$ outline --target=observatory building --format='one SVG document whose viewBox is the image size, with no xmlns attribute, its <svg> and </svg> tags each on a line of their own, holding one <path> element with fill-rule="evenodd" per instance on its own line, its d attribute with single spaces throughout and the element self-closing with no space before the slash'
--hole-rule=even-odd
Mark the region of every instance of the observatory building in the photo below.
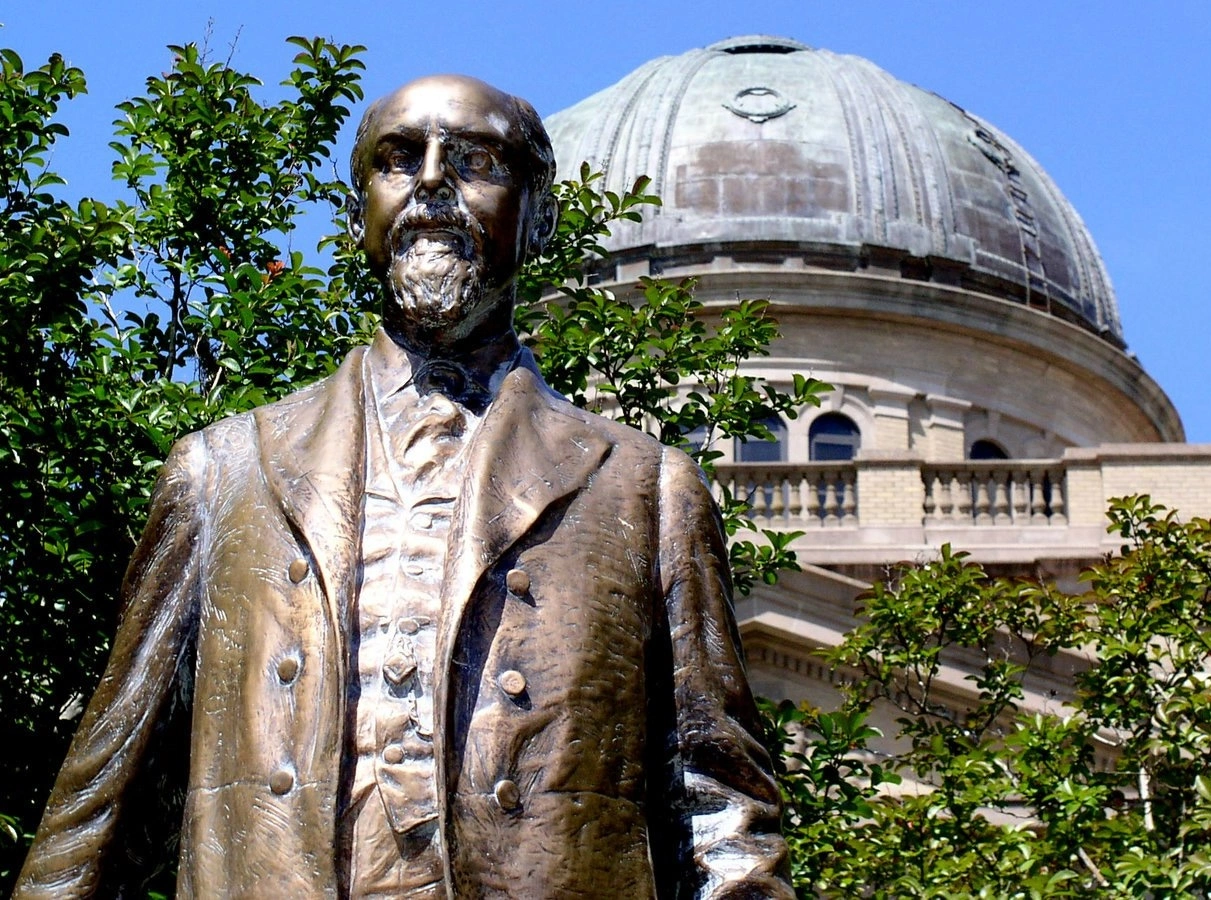
<svg viewBox="0 0 1211 900">
<path fill-rule="evenodd" d="M 607 245 L 613 255 L 596 276 L 622 293 L 639 275 L 698 278 L 697 297 L 712 307 L 744 298 L 768 299 L 783 338 L 747 371 L 786 385 L 797 372 L 834 384 L 822 407 L 770 425 L 779 440 L 722 446 L 717 478 L 736 493 L 752 497 L 759 525 L 805 532 L 794 544 L 805 570 L 737 602 L 754 688 L 768 696 L 813 697 L 829 676 L 811 650 L 836 643 L 853 622 L 854 599 L 890 562 L 929 558 L 947 541 L 996 572 L 1046 575 L 1071 586 L 1079 569 L 1118 547 L 1104 530 L 1109 498 L 1139 492 L 1191 515 L 1211 514 L 1211 445 L 1188 445 L 1174 405 L 1128 351 L 1111 283 L 1092 237 L 1074 208 L 1025 149 L 990 123 L 937 95 L 898 80 L 868 61 L 771 36 L 747 36 L 648 62 L 617 83 L 546 120 L 565 177 L 585 162 L 606 172 L 606 187 L 620 192 L 646 174 L 664 205 L 617 227 Z M 1067 682 L 1070 673 L 1059 659 L 1055 671 L 1037 673 L 1039 696 Z M 965 687 L 956 672 L 956 703 Z"/>
</svg>

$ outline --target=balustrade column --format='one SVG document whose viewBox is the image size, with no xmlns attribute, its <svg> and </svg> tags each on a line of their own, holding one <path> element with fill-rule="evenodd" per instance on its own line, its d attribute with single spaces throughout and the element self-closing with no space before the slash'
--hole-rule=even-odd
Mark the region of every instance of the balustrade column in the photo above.
<svg viewBox="0 0 1211 900">
<path fill-rule="evenodd" d="M 846 469 L 841 474 L 842 499 L 841 504 L 841 524 L 852 524 L 856 518 L 857 512 L 856 479 L 854 471 Z"/>
<path fill-rule="evenodd" d="M 826 527 L 836 527 L 839 523 L 839 508 L 837 490 L 838 483 L 835 475 L 829 474 L 825 476 L 825 495 L 823 507 L 824 516 L 823 523 Z"/>
<path fill-rule="evenodd" d="M 1064 497 L 1065 480 L 1063 470 L 1058 469 L 1047 472 L 1051 490 L 1050 505 L 1051 510 L 1050 521 L 1051 525 L 1067 525 L 1065 495 Z"/>
<path fill-rule="evenodd" d="M 782 476 L 774 475 L 769 478 L 766 496 L 770 499 L 770 519 L 779 524 L 784 524 L 786 509 L 786 500 L 784 492 L 786 488 L 786 480 Z"/>
<path fill-rule="evenodd" d="M 806 481 L 802 476 L 792 473 L 787 479 L 789 495 L 788 516 L 792 522 L 798 523 L 803 516 L 804 510 L 803 498 Z"/>
<path fill-rule="evenodd" d="M 1025 525 L 1030 521 L 1030 500 L 1033 489 L 1031 472 L 1027 469 L 1017 473 L 1013 480 L 1012 517 L 1014 524 Z"/>
<path fill-rule="evenodd" d="M 977 472 L 970 475 L 970 485 L 967 493 L 971 496 L 970 516 L 975 520 L 977 524 L 985 525 L 991 522 L 987 480 L 983 473 Z"/>
<path fill-rule="evenodd" d="M 1048 517 L 1046 497 L 1046 471 L 1041 469 L 1032 469 L 1028 472 L 1031 483 L 1031 496 L 1030 519 L 1031 524 L 1044 525 L 1048 523 Z"/>
<path fill-rule="evenodd" d="M 939 476 L 943 492 L 939 508 L 939 518 L 946 520 L 955 518 L 956 512 L 956 506 L 955 502 L 957 479 L 954 473 L 944 471 Z"/>
<path fill-rule="evenodd" d="M 1010 472 L 1006 470 L 990 472 L 989 480 L 993 494 L 992 501 L 992 516 L 994 524 L 1001 525 L 1007 524 L 1011 521 L 1010 508 L 1010 495 L 1012 480 Z"/>
<path fill-rule="evenodd" d="M 757 473 L 752 482 L 753 488 L 750 497 L 750 502 L 755 519 L 761 519 L 760 524 L 767 526 L 771 525 L 771 509 L 770 480 L 768 475 L 763 473 Z"/>
<path fill-rule="evenodd" d="M 805 512 L 804 516 L 805 524 L 809 527 L 821 527 L 823 515 L 821 508 L 821 493 L 822 487 L 820 482 L 822 476 L 818 473 L 809 473 L 805 479 Z"/>
<path fill-rule="evenodd" d="M 940 485 L 939 478 L 936 473 L 927 478 L 925 496 L 923 506 L 923 510 L 924 516 L 927 520 L 937 518 L 937 512 L 938 506 L 936 498 L 936 494 L 940 491 Z"/>
</svg>

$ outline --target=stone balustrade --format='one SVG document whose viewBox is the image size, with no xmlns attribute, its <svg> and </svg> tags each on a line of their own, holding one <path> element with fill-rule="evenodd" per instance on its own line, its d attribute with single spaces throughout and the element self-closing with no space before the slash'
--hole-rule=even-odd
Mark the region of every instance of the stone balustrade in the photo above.
<svg viewBox="0 0 1211 900">
<path fill-rule="evenodd" d="M 979 526 L 1010 525 L 1064 525 L 1064 466 L 1062 461 L 967 461 L 943 464 L 906 460 L 906 464 L 917 470 L 924 487 L 924 501 L 917 507 L 922 521 Z M 861 461 L 836 462 L 719 464 L 716 475 L 717 499 L 723 499 L 722 487 L 733 497 L 749 501 L 753 520 L 764 527 L 810 528 L 860 525 L 858 486 Z M 884 459 L 879 467 L 885 471 L 890 468 Z"/>
<path fill-rule="evenodd" d="M 721 486 L 734 498 L 746 500 L 751 504 L 751 517 L 759 526 L 789 529 L 848 526 L 857 526 L 858 503 L 854 463 L 841 461 L 799 464 L 777 463 L 746 463 L 718 465 L 716 476 L 717 488 Z M 717 489 L 717 499 L 722 499 L 723 493 Z"/>
<path fill-rule="evenodd" d="M 870 563 L 932 552 L 944 542 L 969 550 L 978 560 L 1010 562 L 1042 558 L 1095 558 L 1118 549 L 1114 538 L 1105 533 L 1105 512 L 1112 497 L 1143 492 L 1187 517 L 1211 515 L 1211 445 L 1132 444 L 1069 449 L 1060 459 L 927 461 L 911 451 L 863 451 L 855 460 L 836 462 L 772 463 L 718 463 L 715 476 L 715 493 L 721 500 L 725 493 L 752 503 L 752 518 L 759 527 L 805 532 L 793 545 L 803 561 L 825 564 Z"/>
<path fill-rule="evenodd" d="M 1012 460 L 970 461 L 948 464 L 922 464 L 921 475 L 925 488 L 923 514 L 924 520 L 981 526 L 1018 525 L 1064 525 L 1067 521 L 1065 513 L 1065 466 L 1061 460 Z"/>
</svg>

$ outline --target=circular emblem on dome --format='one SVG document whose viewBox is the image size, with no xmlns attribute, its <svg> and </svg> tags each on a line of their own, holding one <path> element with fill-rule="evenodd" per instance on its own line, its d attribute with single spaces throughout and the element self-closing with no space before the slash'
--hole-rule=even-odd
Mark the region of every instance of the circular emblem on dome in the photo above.
<svg viewBox="0 0 1211 900">
<path fill-rule="evenodd" d="M 731 112 L 758 124 L 783 115 L 795 108 L 795 104 L 789 103 L 782 94 L 773 88 L 762 86 L 754 86 L 739 91 L 730 102 L 722 105 Z"/>
</svg>

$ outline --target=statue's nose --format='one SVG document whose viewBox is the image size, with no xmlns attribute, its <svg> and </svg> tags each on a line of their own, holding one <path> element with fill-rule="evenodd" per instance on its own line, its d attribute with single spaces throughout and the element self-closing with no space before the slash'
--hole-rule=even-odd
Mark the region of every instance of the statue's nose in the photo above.
<svg viewBox="0 0 1211 900">
<path fill-rule="evenodd" d="M 449 182 L 445 148 L 440 138 L 435 136 L 428 141 L 422 165 L 418 175 L 417 192 L 423 192 L 427 198 L 449 200 L 453 199 L 453 189 Z"/>
</svg>

